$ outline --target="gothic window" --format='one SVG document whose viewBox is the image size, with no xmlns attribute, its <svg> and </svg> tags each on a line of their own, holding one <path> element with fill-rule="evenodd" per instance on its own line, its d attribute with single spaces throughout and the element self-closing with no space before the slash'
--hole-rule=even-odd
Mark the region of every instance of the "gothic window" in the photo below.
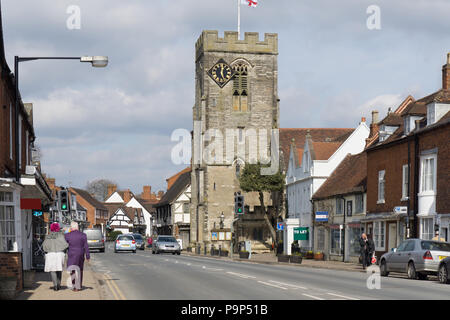
<svg viewBox="0 0 450 320">
<path fill-rule="evenodd" d="M 235 72 L 233 83 L 233 111 L 237 111 L 248 112 L 248 66 L 242 63 L 239 63 L 235 65 L 234 64 L 233 69 Z"/>
</svg>

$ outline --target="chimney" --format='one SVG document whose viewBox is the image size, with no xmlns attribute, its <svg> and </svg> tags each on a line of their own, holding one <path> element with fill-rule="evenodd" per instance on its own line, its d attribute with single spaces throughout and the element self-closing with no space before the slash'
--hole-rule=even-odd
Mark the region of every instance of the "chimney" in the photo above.
<svg viewBox="0 0 450 320">
<path fill-rule="evenodd" d="M 117 185 L 111 184 L 110 183 L 107 187 L 107 198 L 108 198 L 116 191 Z"/>
<path fill-rule="evenodd" d="M 372 110 L 372 121 L 370 125 L 370 131 L 369 138 L 372 138 L 378 131 L 378 111 L 374 110 L 373 112 Z"/>
<path fill-rule="evenodd" d="M 361 118 L 361 123 L 365 123 L 366 122 L 366 118 L 364 117 Z"/>
<path fill-rule="evenodd" d="M 123 199 L 125 203 L 128 203 L 131 199 L 131 193 L 129 189 L 128 188 L 125 192 L 124 190 L 124 199 Z"/>
<path fill-rule="evenodd" d="M 48 178 L 44 180 L 47 182 L 47 183 L 50 189 L 53 190 L 55 189 L 55 178 Z"/>
<path fill-rule="evenodd" d="M 448 53 L 447 56 L 447 63 L 443 66 L 442 71 L 443 73 L 442 84 L 443 82 L 442 89 L 446 90 L 450 90 L 450 53 Z"/>
<path fill-rule="evenodd" d="M 143 191 L 141 195 L 141 198 L 145 200 L 151 200 L 152 196 L 151 191 L 151 186 L 143 186 Z"/>
</svg>

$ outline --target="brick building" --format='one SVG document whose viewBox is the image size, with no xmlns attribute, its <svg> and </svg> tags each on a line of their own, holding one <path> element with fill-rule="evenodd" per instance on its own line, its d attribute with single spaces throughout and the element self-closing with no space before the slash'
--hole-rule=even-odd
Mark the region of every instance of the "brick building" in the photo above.
<svg viewBox="0 0 450 320">
<path fill-rule="evenodd" d="M 108 208 L 105 207 L 104 204 L 95 199 L 93 196 L 86 191 L 81 189 L 69 187 L 70 193 L 76 195 L 76 203 L 81 205 L 86 211 L 86 215 L 87 227 L 101 229 L 104 234 L 106 227 L 107 221 L 108 223 L 109 215 Z"/>
<path fill-rule="evenodd" d="M 393 112 L 388 114 L 382 121 L 378 122 L 376 116 L 373 120 L 373 128 L 378 130 L 377 135 L 373 134 L 368 140 L 371 144 L 367 149 L 367 215 L 365 219 L 366 232 L 373 235 L 378 255 L 395 247 L 405 238 L 412 237 L 432 239 L 435 229 L 440 230 L 441 236 L 449 240 L 450 203 L 449 190 L 449 171 L 450 155 L 448 143 L 450 135 L 450 89 L 449 85 L 450 71 L 450 53 L 443 68 L 443 86 L 441 90 L 416 101 L 410 96 Z"/>
<path fill-rule="evenodd" d="M 33 146 L 36 138 L 33 126 L 33 105 L 23 103 L 19 92 L 17 110 L 16 105 L 15 77 L 6 62 L 3 35 L 3 29 L 0 6 L 0 152 L 0 277 L 13 276 L 17 278 L 17 290 L 22 290 L 22 271 L 31 269 L 33 265 L 34 230 L 32 209 L 41 210 L 52 201 L 51 192 L 40 172 L 40 166 L 33 162 Z"/>
</svg>

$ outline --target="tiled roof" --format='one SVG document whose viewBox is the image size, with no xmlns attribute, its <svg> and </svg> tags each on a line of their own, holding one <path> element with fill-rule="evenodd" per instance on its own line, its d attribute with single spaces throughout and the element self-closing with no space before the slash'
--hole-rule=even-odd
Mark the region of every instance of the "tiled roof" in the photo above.
<svg viewBox="0 0 450 320">
<path fill-rule="evenodd" d="M 343 141 L 341 142 L 312 142 L 312 147 L 311 152 L 313 161 L 314 160 L 328 160 L 341 145 L 342 145 Z"/>
<path fill-rule="evenodd" d="M 287 170 L 289 161 L 290 149 L 291 144 L 293 138 L 295 146 L 303 148 L 308 132 L 311 136 L 312 141 L 317 142 L 344 142 L 351 134 L 355 129 L 353 128 L 280 128 L 279 133 L 280 146 L 280 150 L 282 154 L 280 154 L 280 159 L 284 165 L 284 170 Z M 299 159 L 301 163 L 301 155 Z"/>
<path fill-rule="evenodd" d="M 170 189 L 173 184 L 178 178 L 180 175 L 186 172 L 190 172 L 192 168 L 188 167 L 170 177 L 166 179 L 167 183 L 167 189 Z"/>
<path fill-rule="evenodd" d="M 182 173 L 178 178 L 167 191 L 162 198 L 155 206 L 158 207 L 166 205 L 173 202 L 188 185 L 190 184 L 191 180 L 191 174 L 190 169 L 189 171 Z"/>
<path fill-rule="evenodd" d="M 354 155 L 348 154 L 317 191 L 313 194 L 313 199 L 323 199 L 332 197 L 338 195 L 343 195 L 353 193 L 363 192 L 366 190 L 367 176 L 367 157 L 365 152 Z"/>
<path fill-rule="evenodd" d="M 75 188 L 72 187 L 71 189 L 80 197 L 87 201 L 88 203 L 97 209 L 103 210 L 107 210 L 107 208 L 100 202 L 93 197 L 86 191 L 81 189 Z"/>
</svg>

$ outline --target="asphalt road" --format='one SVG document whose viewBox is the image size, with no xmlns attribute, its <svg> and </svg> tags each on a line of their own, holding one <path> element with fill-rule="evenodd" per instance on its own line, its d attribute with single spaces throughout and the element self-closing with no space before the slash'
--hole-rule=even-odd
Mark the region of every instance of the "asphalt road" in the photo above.
<svg viewBox="0 0 450 320">
<path fill-rule="evenodd" d="M 120 300 L 281 300 L 368 300 L 376 299 L 389 300 L 405 300 L 450 299 L 450 285 L 442 285 L 434 278 L 424 281 L 407 279 L 402 276 L 381 277 L 380 289 L 368 289 L 367 284 L 368 275 L 362 272 L 342 271 L 281 265 L 272 265 L 208 258 L 208 257 L 166 254 L 152 255 L 150 250 L 131 252 L 114 253 L 111 247 L 104 253 L 92 253 L 91 266 L 100 278 L 107 293 L 105 298 Z"/>
</svg>

